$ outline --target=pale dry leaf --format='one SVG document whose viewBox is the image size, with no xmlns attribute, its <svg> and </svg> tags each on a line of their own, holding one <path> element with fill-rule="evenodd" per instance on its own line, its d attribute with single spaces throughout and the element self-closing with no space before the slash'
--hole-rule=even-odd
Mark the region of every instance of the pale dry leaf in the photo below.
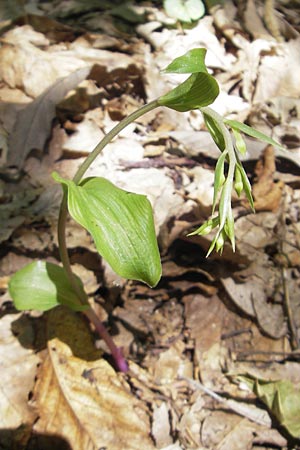
<svg viewBox="0 0 300 450">
<path fill-rule="evenodd" d="M 278 289 L 278 278 L 281 274 L 272 267 L 265 266 L 259 261 L 251 265 L 252 275 L 248 276 L 245 282 L 240 282 L 236 281 L 231 277 L 221 279 L 222 283 L 231 299 L 238 308 L 251 317 L 256 317 L 260 328 L 270 337 L 277 339 L 285 335 L 287 331 L 282 305 L 278 304 L 274 301 L 276 292 Z M 272 303 L 267 300 L 273 299 Z"/>
<path fill-rule="evenodd" d="M 171 429 L 170 428 L 170 421 L 169 416 L 170 412 L 168 406 L 166 402 L 162 402 L 159 406 L 154 405 L 153 413 L 152 418 L 152 434 L 155 440 L 157 447 L 161 448 L 169 445 L 173 443 L 173 440 L 170 434 Z"/>
<path fill-rule="evenodd" d="M 190 403 L 183 407 L 183 413 L 180 419 L 180 421 L 177 427 L 180 434 L 181 442 L 185 442 L 190 444 L 194 443 L 194 445 L 196 444 L 198 449 L 201 443 L 200 440 L 201 433 L 200 435 L 201 425 L 203 420 L 207 415 L 207 410 L 205 410 L 205 401 L 204 397 L 202 393 L 198 391 L 194 393 L 190 400 Z"/>
<path fill-rule="evenodd" d="M 254 103 L 265 102 L 270 98 L 280 96 L 299 98 L 300 92 L 299 80 L 300 72 L 300 57 L 299 52 L 300 38 L 297 38 L 284 43 L 276 44 L 275 50 L 275 54 L 268 54 L 262 58 L 257 73 L 257 80 L 254 98 Z"/>
<path fill-rule="evenodd" d="M 82 156 L 86 156 L 93 150 L 103 137 L 104 135 L 96 121 L 102 110 L 97 108 L 97 110 L 89 111 L 85 115 L 83 121 L 76 125 L 76 129 L 72 135 L 65 139 L 63 146 L 63 154 L 66 158 Z"/>
<path fill-rule="evenodd" d="M 267 299 L 262 296 L 253 299 L 253 303 L 255 310 L 257 320 L 260 327 L 267 335 L 273 338 L 278 339 L 282 337 L 286 336 L 288 331 L 285 317 L 282 305 L 271 304 L 271 305 L 267 303 Z"/>
<path fill-rule="evenodd" d="M 241 217 L 235 222 L 235 231 L 238 250 L 241 254 L 246 255 L 249 261 L 256 261 L 259 259 L 260 264 L 262 265 L 268 262 L 268 257 L 263 250 L 266 246 L 274 245 L 278 240 L 274 232 L 274 230 L 279 221 L 278 212 L 261 212 L 257 214 L 248 214 L 247 216 Z"/>
<path fill-rule="evenodd" d="M 253 97 L 256 93 L 257 80 L 258 76 L 258 71 L 264 54 L 272 54 L 272 52 L 276 46 L 274 42 L 263 40 L 265 39 L 257 39 L 252 42 L 247 42 L 239 53 L 239 58 L 236 63 L 235 70 L 237 74 L 242 74 L 242 85 L 243 95 L 247 101 L 251 104 L 253 103 Z M 273 83 L 268 78 L 267 83 L 272 86 Z M 256 101 L 262 101 L 263 99 L 256 98 Z"/>
<path fill-rule="evenodd" d="M 42 94 L 31 103 L 18 113 L 16 122 L 9 138 L 9 142 L 8 165 L 21 168 L 24 161 L 29 152 L 33 149 L 38 149 L 42 151 L 45 143 L 50 134 L 52 121 L 56 113 L 55 109 L 56 105 L 66 94 L 69 91 L 78 85 L 82 80 L 86 78 L 90 70 L 90 67 L 85 67 L 56 82 Z"/>
<path fill-rule="evenodd" d="M 248 280 L 247 284 L 243 283 L 236 283 L 232 277 L 222 278 L 221 280 L 224 287 L 227 293 L 235 304 L 237 306 L 246 314 L 251 317 L 255 317 L 255 313 L 253 305 L 252 295 L 257 296 L 261 295 L 262 290 L 261 286 L 257 286 L 257 279 L 252 280 Z"/>
<path fill-rule="evenodd" d="M 244 11 L 244 22 L 247 29 L 250 32 L 254 39 L 272 39 L 272 37 L 268 30 L 265 27 L 262 18 L 263 14 L 263 10 L 261 6 L 257 4 L 256 0 L 247 0 Z"/>
<path fill-rule="evenodd" d="M 201 433 L 204 445 L 217 450 L 251 450 L 252 448 L 255 432 L 257 425 L 250 422 L 248 420 L 232 414 L 221 411 L 213 411 L 203 422 Z"/>
<path fill-rule="evenodd" d="M 20 313 L 17 315 L 7 315 L 1 318 L 0 323 L 0 368 L 1 372 L 0 387 L 0 429 L 15 429 L 25 423 L 33 423 L 36 417 L 35 412 L 28 406 L 28 397 L 33 388 L 37 367 L 40 361 L 38 357 L 30 346 L 33 335 L 33 330 L 31 324 L 27 320 L 22 321 L 22 317 Z M 17 322 L 19 322 L 18 330 L 19 338 L 27 343 L 24 347 L 12 332 L 12 326 L 16 327 Z"/>
<path fill-rule="evenodd" d="M 160 354 L 158 359 L 153 368 L 154 372 L 154 379 L 156 383 L 161 384 L 165 384 L 172 383 L 175 378 L 182 376 L 187 376 L 188 373 L 192 374 L 192 363 L 184 357 L 183 352 L 185 349 L 183 342 L 178 340 L 175 344 L 171 345 L 169 349 L 165 351 Z"/>
<path fill-rule="evenodd" d="M 226 308 L 217 296 L 212 296 L 208 298 L 199 294 L 197 295 L 187 295 L 183 298 L 185 309 L 186 325 L 190 331 L 191 338 L 195 340 L 195 360 L 199 366 L 202 380 L 208 387 L 215 388 L 220 382 L 223 377 L 221 368 L 226 355 L 226 351 L 221 344 L 221 338 L 223 323 L 227 314 Z"/>
<path fill-rule="evenodd" d="M 55 434 L 64 437 L 75 450 L 95 450 L 99 448 L 138 450 L 142 448 L 146 450 L 154 450 L 148 431 L 148 424 L 137 414 L 138 405 L 135 399 L 123 385 L 115 372 L 105 360 L 86 361 L 73 356 L 71 349 L 58 339 L 54 338 L 48 344 L 49 354 L 42 366 L 35 392 L 37 406 L 39 413 L 39 419 L 35 427 L 35 431 L 41 433 Z"/>
</svg>

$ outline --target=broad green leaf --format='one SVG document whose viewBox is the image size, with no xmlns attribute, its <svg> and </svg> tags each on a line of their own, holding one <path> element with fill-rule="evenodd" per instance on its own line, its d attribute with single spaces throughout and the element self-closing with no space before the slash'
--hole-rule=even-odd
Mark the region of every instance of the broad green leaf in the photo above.
<svg viewBox="0 0 300 450">
<path fill-rule="evenodd" d="M 177 20 L 188 23 L 194 20 L 197 20 L 203 16 L 205 12 L 205 8 L 203 2 L 200 0 L 164 0 L 164 7 L 167 14 L 171 17 Z"/>
<path fill-rule="evenodd" d="M 78 298 L 74 292 L 69 280 L 63 268 L 52 263 L 42 261 L 38 261 L 29 264 L 14 274 L 11 278 L 9 284 L 9 292 L 13 300 L 16 309 L 21 310 L 34 310 L 45 311 L 60 305 L 65 305 L 76 311 L 82 311 L 88 307 L 81 304 Z M 76 277 L 80 289 L 82 289 L 82 284 L 78 277 Z"/>
<path fill-rule="evenodd" d="M 223 134 L 221 129 L 218 123 L 210 116 L 204 113 L 203 114 L 204 120 L 207 128 L 213 139 L 216 144 L 221 151 L 224 151 L 225 147 L 225 142 Z"/>
<path fill-rule="evenodd" d="M 153 219 L 152 207 L 146 196 L 128 192 L 117 187 L 107 180 L 99 177 L 85 179 L 78 186 L 72 181 L 63 179 L 58 174 L 53 174 L 54 179 L 67 187 L 68 203 L 68 208 L 71 215 L 76 221 L 89 231 L 93 238 L 98 252 L 110 265 L 115 272 L 125 278 L 143 281 L 153 288 L 158 282 L 161 275 L 161 266 Z"/>
<path fill-rule="evenodd" d="M 189 74 L 201 72 L 208 73 L 205 63 L 205 58 L 207 51 L 205 48 L 196 48 L 189 51 L 185 54 L 181 56 L 174 59 L 163 71 L 165 73 L 179 73 L 177 74 L 189 73 Z"/>
<path fill-rule="evenodd" d="M 262 141 L 279 148 L 284 151 L 286 151 L 286 149 L 281 145 L 273 139 L 269 137 L 263 133 L 243 123 L 234 120 L 224 119 L 224 123 L 231 127 L 231 128 L 242 132 L 250 136 Z"/>
<path fill-rule="evenodd" d="M 165 106 L 178 111 L 183 112 L 199 108 L 211 104 L 215 100 L 219 93 L 219 89 L 218 84 L 212 76 L 204 72 L 200 72 L 198 73 L 193 73 L 188 79 L 172 90 L 158 99 L 158 104 Z"/>
<path fill-rule="evenodd" d="M 287 380 L 271 381 L 255 378 L 250 375 L 237 376 L 239 381 L 245 382 L 267 407 L 280 423 L 289 433 L 293 438 L 300 439 L 300 390 L 295 388 L 292 382 Z"/>
</svg>

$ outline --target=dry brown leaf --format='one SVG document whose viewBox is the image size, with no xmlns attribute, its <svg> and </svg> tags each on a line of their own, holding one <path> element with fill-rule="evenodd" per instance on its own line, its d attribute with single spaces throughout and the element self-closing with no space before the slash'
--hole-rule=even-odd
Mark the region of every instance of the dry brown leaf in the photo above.
<svg viewBox="0 0 300 450">
<path fill-rule="evenodd" d="M 258 262 L 256 265 L 255 262 L 252 266 L 253 275 L 248 277 L 246 281 L 242 283 L 235 281 L 232 277 L 224 278 L 221 280 L 228 294 L 235 305 L 248 315 L 256 318 L 262 330 L 269 336 L 275 338 L 280 338 L 286 334 L 286 326 L 283 308 L 275 302 L 268 302 L 268 299 L 275 295 L 275 290 L 277 286 L 276 281 L 276 273 L 274 269 L 265 267 Z"/>
<path fill-rule="evenodd" d="M 223 304 L 217 296 L 207 298 L 201 295 L 188 295 L 183 297 L 185 308 L 186 326 L 190 329 L 191 338 L 195 340 L 195 361 L 199 367 L 203 383 L 209 387 L 216 388 L 222 376 L 221 366 L 225 356 L 224 349 L 221 344 L 221 338 L 223 323 L 227 315 L 227 311 Z"/>
<path fill-rule="evenodd" d="M 261 427 L 252 423 L 248 420 L 240 417 L 234 414 L 229 414 L 222 411 L 214 411 L 204 420 L 201 432 L 202 441 L 205 447 L 221 450 L 251 450 L 252 448 L 254 437 L 256 433 L 256 429 L 260 430 Z"/>
<path fill-rule="evenodd" d="M 300 40 L 300 36 L 296 39 L 292 39 L 288 42 L 278 43 L 274 46 L 274 52 L 267 54 L 262 58 L 257 71 L 257 81 L 255 90 L 255 94 L 253 99 L 254 103 L 265 102 L 273 97 L 280 96 L 299 98 L 300 90 L 299 84 L 300 68 L 299 46 Z"/>
<path fill-rule="evenodd" d="M 137 450 L 141 449 L 150 450 L 154 449 L 147 430 L 149 426 L 137 413 L 138 403 L 122 383 L 115 372 L 105 360 L 86 361 L 72 355 L 70 347 L 54 337 L 48 344 L 49 354 L 42 365 L 35 391 L 35 400 L 39 415 L 39 419 L 34 428 L 35 432 L 53 434 L 64 437 L 75 450 L 95 450 L 100 448 Z"/>
<path fill-rule="evenodd" d="M 185 349 L 185 345 L 182 341 L 178 340 L 175 344 L 171 345 L 169 349 L 164 352 L 160 353 L 159 357 L 156 362 L 154 366 L 154 381 L 158 384 L 166 384 L 171 383 L 179 377 L 184 376 L 190 376 L 192 373 L 192 364 L 189 360 L 184 357 L 183 353 Z"/>
<path fill-rule="evenodd" d="M 244 13 L 244 19 L 245 25 L 247 29 L 255 39 L 263 38 L 267 39 L 272 37 L 265 27 L 262 19 L 263 13 L 262 8 L 260 8 L 254 0 L 247 0 L 245 5 L 243 5 Z"/>
<path fill-rule="evenodd" d="M 42 151 L 45 143 L 49 136 L 52 124 L 52 120 L 55 116 L 55 109 L 56 105 L 66 94 L 69 91 L 78 85 L 88 74 L 90 70 L 87 66 L 64 78 L 57 81 L 52 85 L 42 94 L 31 103 L 18 113 L 16 122 L 10 136 L 9 142 L 8 165 L 20 168 L 31 149 L 38 149 Z"/>
<path fill-rule="evenodd" d="M 155 440 L 157 447 L 160 448 L 164 447 L 173 443 L 173 440 L 170 434 L 171 429 L 170 426 L 170 421 L 169 416 L 170 412 L 168 406 L 166 402 L 163 402 L 158 406 L 155 405 L 153 412 L 152 423 L 152 434 Z"/>
<path fill-rule="evenodd" d="M 37 366 L 40 361 L 38 357 L 31 348 L 33 336 L 33 331 L 31 325 L 28 320 L 22 320 L 22 314 L 16 315 L 7 315 L 1 318 L 0 323 L 1 336 L 0 339 L 0 370 L 1 372 L 0 385 L 1 394 L 0 399 L 0 429 L 15 429 L 26 423 L 31 424 L 35 420 L 36 416 L 35 412 L 29 408 L 28 399 L 30 393 L 34 385 L 34 378 L 36 374 Z M 19 340 L 14 336 L 11 327 L 18 328 Z M 23 341 L 23 345 L 19 342 Z"/>
<path fill-rule="evenodd" d="M 257 178 L 253 186 L 252 190 L 255 201 L 254 200 L 255 211 L 276 211 L 279 207 L 281 200 L 284 183 L 280 181 L 277 183 L 274 182 L 274 175 L 276 170 L 274 150 L 272 146 L 267 146 L 265 149 L 261 160 L 257 163 L 255 173 L 256 171 Z"/>
</svg>

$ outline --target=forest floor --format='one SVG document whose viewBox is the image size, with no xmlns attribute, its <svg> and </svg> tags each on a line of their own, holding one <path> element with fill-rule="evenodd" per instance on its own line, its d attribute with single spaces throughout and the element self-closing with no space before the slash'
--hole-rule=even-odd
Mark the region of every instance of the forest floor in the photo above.
<svg viewBox="0 0 300 450">
<path fill-rule="evenodd" d="M 161 2 L 141 2 L 125 8 L 111 2 L 64 0 L 25 2 L 23 13 L 18 2 L 6 2 L 1 23 L 0 72 L 0 137 L 1 141 L 0 198 L 1 241 L 0 264 L 0 449 L 34 450 L 61 449 L 84 450 L 288 449 L 300 448 L 300 115 L 300 3 L 277 1 L 268 12 L 264 2 L 249 0 L 217 4 L 189 26 L 168 17 Z M 226 244 L 223 254 L 206 256 L 212 236 L 186 236 L 209 217 L 212 209 L 214 169 L 219 153 L 198 111 L 183 113 L 161 108 L 151 112 L 124 130 L 103 152 L 88 171 L 88 176 L 104 176 L 121 188 L 146 195 L 152 203 L 162 260 L 162 278 L 156 289 L 117 277 L 97 253 L 87 232 L 69 218 L 67 236 L 72 267 L 84 282 L 91 304 L 125 354 L 130 368 L 126 374 L 115 371 L 106 347 L 82 315 L 60 307 L 44 313 L 34 311 L 18 312 L 14 307 L 7 287 L 12 274 L 32 261 L 43 260 L 59 263 L 57 236 L 57 216 L 62 195 L 61 188 L 50 175 L 54 171 L 69 179 L 107 131 L 126 115 L 175 86 L 179 77 L 160 72 L 175 58 L 196 47 L 207 48 L 206 65 L 219 82 L 221 92 L 213 107 L 222 115 L 249 124 L 284 144 L 286 152 L 247 138 L 247 151 L 242 159 L 252 184 L 256 213 L 251 212 L 244 198 L 233 197 L 236 237 L 236 253 Z"/>
</svg>

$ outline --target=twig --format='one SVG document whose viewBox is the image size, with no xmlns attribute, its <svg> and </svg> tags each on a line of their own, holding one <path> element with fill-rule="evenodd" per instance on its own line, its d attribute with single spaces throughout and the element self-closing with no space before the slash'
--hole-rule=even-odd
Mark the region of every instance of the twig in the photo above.
<svg viewBox="0 0 300 450">
<path fill-rule="evenodd" d="M 256 407 L 251 407 L 247 405 L 243 404 L 231 399 L 224 398 L 205 386 L 199 382 L 186 377 L 180 377 L 180 379 L 185 380 L 193 389 L 200 390 L 211 397 L 218 402 L 223 404 L 227 408 L 233 411 L 239 415 L 248 419 L 253 422 L 266 427 L 271 428 L 271 420 L 267 412 Z"/>
</svg>

